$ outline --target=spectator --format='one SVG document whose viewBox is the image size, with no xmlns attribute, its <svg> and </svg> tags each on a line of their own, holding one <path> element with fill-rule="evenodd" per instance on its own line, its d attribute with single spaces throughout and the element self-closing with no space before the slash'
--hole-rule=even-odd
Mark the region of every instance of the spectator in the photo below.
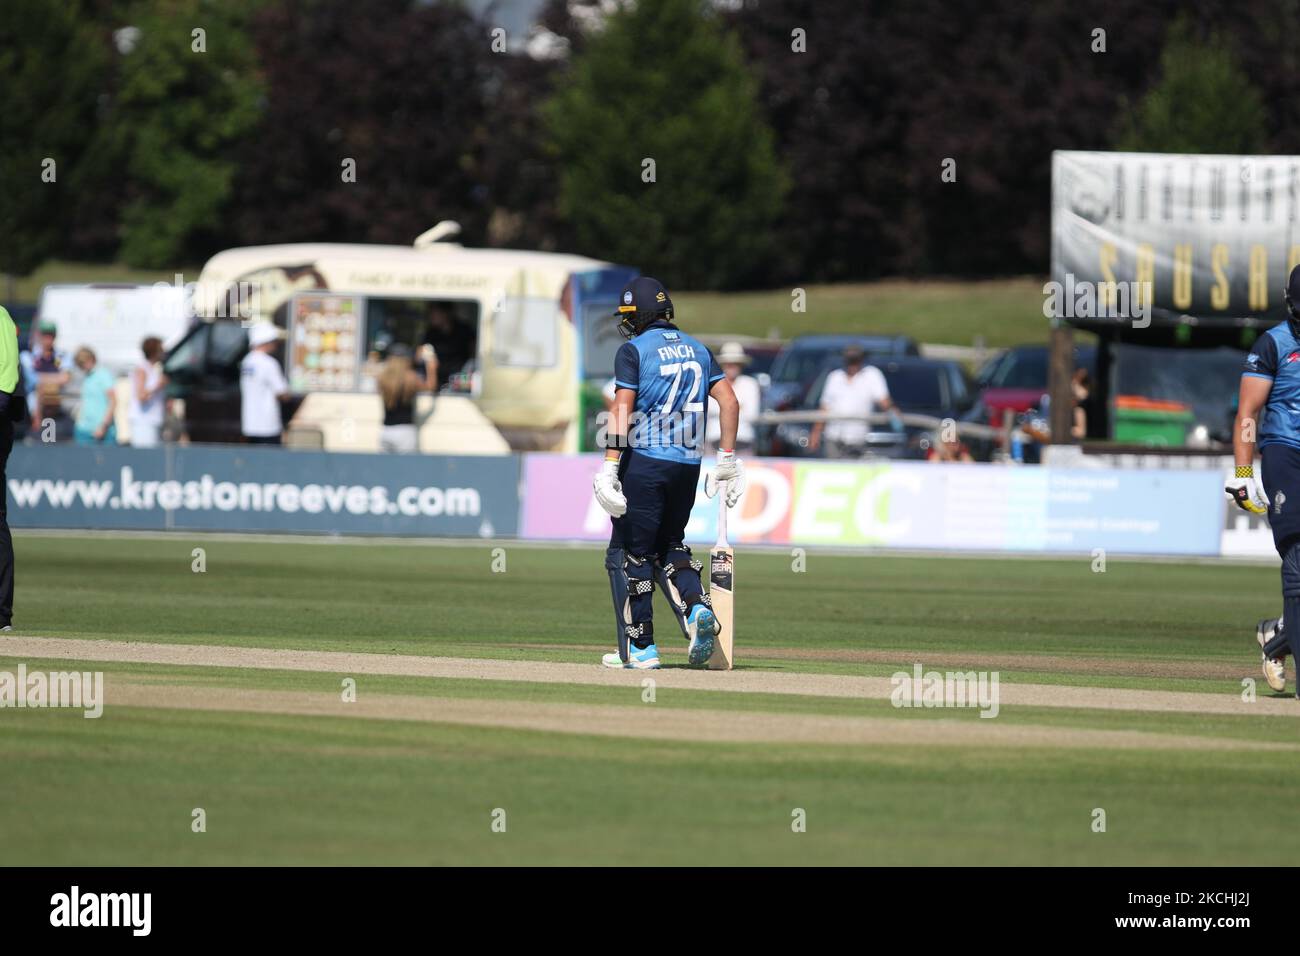
<svg viewBox="0 0 1300 956">
<path fill-rule="evenodd" d="M 67 353 L 57 347 L 57 326 L 53 321 L 46 320 L 40 322 L 32 349 L 26 355 L 31 370 L 27 380 L 36 386 L 29 391 L 28 407 L 32 417 L 32 430 L 40 431 L 46 418 L 56 422 L 56 436 L 58 426 L 66 417 L 63 410 L 61 393 L 68 383 L 73 363 Z"/>
<path fill-rule="evenodd" d="M 809 440 L 809 450 L 815 452 L 820 448 L 824 431 L 827 445 L 826 456 L 832 458 L 858 458 L 864 454 L 869 432 L 867 417 L 879 411 L 893 411 L 893 406 L 883 374 L 873 366 L 865 365 L 865 352 L 859 345 L 849 345 L 842 351 L 843 368 L 832 370 L 828 375 L 822 392 L 821 409 L 829 414 L 853 417 L 849 419 L 813 423 Z M 895 412 L 894 418 L 896 431 L 902 426 Z"/>
<path fill-rule="evenodd" d="M 966 444 L 962 442 L 959 436 L 954 435 L 947 438 L 937 437 L 930 445 L 926 453 L 926 460 L 933 462 L 973 462 L 974 458 Z"/>
<path fill-rule="evenodd" d="M 81 347 L 75 355 L 75 364 L 84 374 L 81 389 L 81 402 L 74 428 L 75 441 L 79 444 L 112 444 L 116 442 L 115 418 L 116 400 L 113 375 L 97 364 L 96 354 L 89 347 Z"/>
<path fill-rule="evenodd" d="M 465 323 L 457 320 L 446 304 L 434 303 L 428 309 L 428 326 L 423 343 L 431 345 L 438 351 L 439 365 L 437 377 L 437 388 L 444 388 L 458 373 L 465 373 L 474 358 L 474 343 L 472 329 Z"/>
<path fill-rule="evenodd" d="M 289 393 L 288 384 L 279 363 L 273 355 L 278 346 L 281 335 L 279 328 L 270 323 L 262 322 L 252 326 L 248 334 L 250 350 L 241 362 L 241 429 L 246 443 L 280 445 L 283 428 L 280 403 Z"/>
<path fill-rule="evenodd" d="M 419 391 L 434 391 L 438 375 L 438 361 L 433 347 L 427 344 L 421 347 L 421 362 L 413 364 L 410 349 L 399 342 L 390 348 L 379 377 L 379 388 L 384 407 L 384 420 L 381 435 L 381 447 L 384 452 L 409 453 L 418 451 L 418 432 L 414 420 L 414 407 L 416 395 Z"/>
<path fill-rule="evenodd" d="M 1071 388 L 1074 401 L 1071 434 L 1074 439 L 1083 441 L 1087 436 L 1087 415 L 1086 406 L 1090 396 L 1091 388 L 1091 379 L 1089 371 L 1085 368 L 1081 367 L 1075 370 L 1071 380 Z"/>
<path fill-rule="evenodd" d="M 0 306 L 0 631 L 7 632 L 13 630 L 11 625 L 14 595 L 14 557 L 11 534 L 7 522 L 7 495 L 1 490 L 7 487 L 7 464 L 13 445 L 13 427 L 15 422 L 25 420 L 27 409 L 23 396 L 17 330 L 7 310 Z"/>
<path fill-rule="evenodd" d="M 138 448 L 152 448 L 159 444 L 165 413 L 165 392 L 168 381 L 161 368 L 163 349 L 161 340 L 155 336 L 148 336 L 141 344 L 143 358 L 131 372 L 131 398 L 128 411 L 131 445 Z"/>
<path fill-rule="evenodd" d="M 749 454 L 753 452 L 755 437 L 754 418 L 761 406 L 761 389 L 756 379 L 742 373 L 744 368 L 752 361 L 739 342 L 726 342 L 717 355 L 716 360 L 732 386 L 740 405 L 740 415 L 737 433 L 736 449 L 739 454 Z M 718 402 L 709 400 L 705 439 L 708 452 L 715 451 L 721 434 Z"/>
<path fill-rule="evenodd" d="M 1019 418 L 1019 429 L 1028 440 L 1023 449 L 1023 460 L 1027 463 L 1038 463 L 1041 459 L 1041 447 L 1053 443 L 1051 428 L 1051 398 L 1049 392 L 1041 396 L 1037 409 L 1030 409 Z M 1086 406 L 1091 392 L 1091 378 L 1087 368 L 1075 368 L 1070 381 L 1072 415 L 1070 425 L 1070 437 L 1075 440 L 1084 440 L 1087 436 L 1087 415 Z"/>
<path fill-rule="evenodd" d="M 379 378 L 384 365 L 383 352 L 375 345 L 368 352 L 362 368 L 361 383 L 362 389 L 366 391 L 377 391 Z"/>
</svg>

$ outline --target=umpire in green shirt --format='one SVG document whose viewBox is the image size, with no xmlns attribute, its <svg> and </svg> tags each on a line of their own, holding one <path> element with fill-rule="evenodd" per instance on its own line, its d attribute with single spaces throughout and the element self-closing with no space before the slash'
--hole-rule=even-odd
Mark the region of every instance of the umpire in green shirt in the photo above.
<svg viewBox="0 0 1300 956">
<path fill-rule="evenodd" d="M 8 493 L 6 472 L 7 464 L 14 442 L 14 423 L 27 417 L 27 403 L 19 366 L 18 332 L 10 314 L 0 306 L 0 631 L 10 631 L 14 596 L 14 555 L 11 535 L 7 520 Z"/>
</svg>

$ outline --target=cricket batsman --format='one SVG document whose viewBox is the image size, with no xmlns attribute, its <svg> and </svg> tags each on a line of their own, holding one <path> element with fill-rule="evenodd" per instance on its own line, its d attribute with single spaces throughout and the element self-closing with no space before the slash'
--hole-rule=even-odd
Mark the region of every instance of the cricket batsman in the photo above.
<svg viewBox="0 0 1300 956">
<path fill-rule="evenodd" d="M 1284 657 L 1289 649 L 1295 659 L 1300 659 L 1300 520 L 1300 265 L 1291 271 L 1284 295 L 1289 318 L 1266 332 L 1254 344 L 1243 367 L 1233 441 L 1235 468 L 1224 490 L 1238 507 L 1253 514 L 1267 515 L 1281 562 L 1283 612 L 1281 620 L 1261 621 L 1257 629 L 1267 683 L 1274 691 L 1285 691 Z M 1262 459 L 1262 481 L 1255 476 L 1253 462 L 1256 443 Z M 1296 635 L 1292 643 L 1288 634 Z"/>
<path fill-rule="evenodd" d="M 702 563 L 693 559 L 683 537 L 696 495 L 709 397 L 719 403 L 721 436 L 715 467 L 706 484 L 706 492 L 723 489 L 729 508 L 739 500 L 745 485 L 743 466 L 734 453 L 740 407 L 731 385 L 707 348 L 673 324 L 674 310 L 666 290 L 656 279 L 642 276 L 623 289 L 616 315 L 621 333 L 628 339 L 617 352 L 615 363 L 615 399 L 603 436 L 605 459 L 593 482 L 596 501 L 612 518 L 612 532 L 605 558 L 615 612 L 618 652 L 604 655 L 601 663 L 612 668 L 657 669 L 661 665 L 652 622 L 652 598 L 656 585 L 665 593 L 688 647 L 690 665 L 705 665 L 712 654 L 719 626 L 701 582 Z"/>
</svg>

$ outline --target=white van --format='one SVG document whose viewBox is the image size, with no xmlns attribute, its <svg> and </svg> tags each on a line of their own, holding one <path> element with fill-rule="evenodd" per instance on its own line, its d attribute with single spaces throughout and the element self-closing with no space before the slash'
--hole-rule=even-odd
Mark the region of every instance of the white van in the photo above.
<svg viewBox="0 0 1300 956">
<path fill-rule="evenodd" d="M 187 430 L 192 441 L 239 441 L 238 365 L 246 349 L 246 325 L 269 320 L 287 331 L 283 359 L 292 392 L 305 396 L 291 423 L 300 436 L 317 434 L 320 447 L 333 450 L 377 451 L 381 410 L 372 374 L 384 349 L 390 344 L 433 345 L 439 357 L 439 394 L 421 428 L 421 451 L 578 450 L 600 403 L 599 388 L 612 374 L 614 353 L 621 342 L 613 317 L 619 291 L 638 271 L 577 255 L 497 249 L 470 249 L 450 241 L 460 228 L 446 221 L 418 238 L 411 247 L 320 243 L 238 248 L 218 253 L 203 268 L 192 301 L 200 323 L 164 360 L 174 395 L 185 399 Z"/>
<path fill-rule="evenodd" d="M 98 363 L 117 376 L 124 375 L 141 360 L 141 344 L 146 337 L 155 336 L 162 340 L 165 348 L 172 347 L 184 337 L 192 319 L 187 290 L 179 285 L 160 283 L 153 285 L 109 284 L 54 284 L 43 287 L 33 328 L 50 320 L 57 326 L 58 347 L 72 353 L 85 345 L 96 353 Z"/>
</svg>

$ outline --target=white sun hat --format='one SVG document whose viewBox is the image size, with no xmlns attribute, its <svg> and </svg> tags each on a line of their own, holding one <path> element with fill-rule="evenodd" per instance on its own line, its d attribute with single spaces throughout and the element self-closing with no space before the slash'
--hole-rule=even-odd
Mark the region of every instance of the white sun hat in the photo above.
<svg viewBox="0 0 1300 956">
<path fill-rule="evenodd" d="M 753 360 L 745 352 L 741 344 L 735 341 L 729 341 L 723 345 L 716 358 L 719 365 L 732 364 L 747 365 Z"/>
<path fill-rule="evenodd" d="M 281 330 L 273 324 L 268 322 L 260 322 L 251 326 L 248 331 L 249 349 L 258 347 L 277 340 L 281 337 Z"/>
</svg>

